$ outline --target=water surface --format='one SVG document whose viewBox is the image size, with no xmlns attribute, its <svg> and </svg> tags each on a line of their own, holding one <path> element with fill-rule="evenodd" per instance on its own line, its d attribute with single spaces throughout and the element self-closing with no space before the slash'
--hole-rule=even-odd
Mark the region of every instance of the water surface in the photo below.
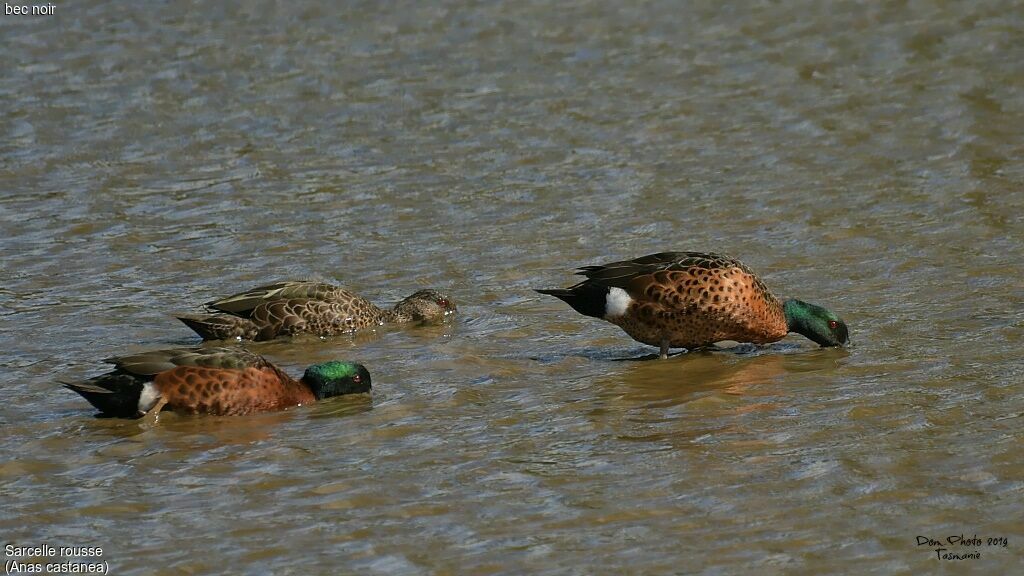
<svg viewBox="0 0 1024 576">
<path fill-rule="evenodd" d="M 1024 550 L 1022 433 L 1024 166 L 1024 20 L 1014 2 L 753 2 L 729 8 L 716 2 L 580 2 L 253 3 L 231 8 L 179 2 L 66 2 L 50 17 L 2 16 L 0 76 L 0 363 L 5 367 L 0 415 L 0 534 L 5 544 L 101 546 L 113 573 L 642 574 L 1015 572 Z M 291 372 L 332 357 L 360 360 L 374 373 L 374 395 L 248 418 L 165 417 L 159 425 L 101 419 L 56 380 L 94 375 L 107 355 L 198 342 L 171 314 L 239 289 L 289 277 L 340 282 L 385 305 L 427 285 L 449 290 L 461 309 L 448 326 L 252 345 Z M 568 285 L 574 268 L 669 249 L 714 250 L 741 257 L 778 293 L 827 305 L 848 320 L 854 346 L 826 351 L 795 335 L 772 347 L 683 355 L 664 361 L 618 361 L 654 351 L 532 289 Z M 941 561 L 915 538 L 958 534 L 1009 537 L 1006 549 L 982 547 L 980 560 Z"/>
</svg>

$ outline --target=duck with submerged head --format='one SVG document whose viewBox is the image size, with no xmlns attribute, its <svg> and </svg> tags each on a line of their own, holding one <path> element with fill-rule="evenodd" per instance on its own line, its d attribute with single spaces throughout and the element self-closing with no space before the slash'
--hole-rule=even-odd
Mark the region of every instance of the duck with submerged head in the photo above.
<svg viewBox="0 0 1024 576">
<path fill-rule="evenodd" d="M 578 273 L 587 279 L 567 289 L 543 289 L 536 292 L 554 296 L 564 301 L 581 314 L 603 319 L 617 325 L 637 341 L 659 347 L 661 357 L 666 358 L 670 348 L 700 348 L 725 340 L 763 344 L 777 341 L 794 331 L 825 347 L 842 346 L 848 342 L 848 328 L 841 318 L 828 309 L 796 299 L 782 301 L 775 297 L 752 271 L 738 260 L 714 253 L 692 252 L 663 252 L 629 260 L 579 268 Z"/>
</svg>

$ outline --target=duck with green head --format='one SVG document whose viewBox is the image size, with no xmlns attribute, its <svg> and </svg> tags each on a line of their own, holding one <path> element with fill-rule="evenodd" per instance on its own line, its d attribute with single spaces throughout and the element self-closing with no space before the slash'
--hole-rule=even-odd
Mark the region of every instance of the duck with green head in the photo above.
<svg viewBox="0 0 1024 576">
<path fill-rule="evenodd" d="M 311 403 L 334 396 L 370 392 L 371 386 L 370 375 L 364 366 L 353 362 L 332 361 L 309 366 L 301 378 L 296 380 L 259 355 L 237 347 L 208 347 L 158 350 L 104 360 L 114 366 L 114 370 L 81 382 L 70 382 L 63 385 L 82 396 L 106 416 L 134 418 L 165 409 L 188 414 L 238 415 L 277 410 Z"/>
<path fill-rule="evenodd" d="M 666 358 L 670 348 L 700 348 L 725 340 L 762 344 L 778 341 L 791 332 L 798 333 L 825 347 L 842 346 L 848 342 L 848 327 L 836 314 L 826 308 L 795 299 L 779 301 L 751 270 L 738 260 L 720 254 L 696 252 L 663 252 L 630 260 L 580 268 L 578 273 L 587 279 L 567 289 L 545 289 L 536 291 L 560 298 L 581 314 L 604 319 L 617 325 L 637 341 L 659 347 L 661 357 Z"/>
</svg>

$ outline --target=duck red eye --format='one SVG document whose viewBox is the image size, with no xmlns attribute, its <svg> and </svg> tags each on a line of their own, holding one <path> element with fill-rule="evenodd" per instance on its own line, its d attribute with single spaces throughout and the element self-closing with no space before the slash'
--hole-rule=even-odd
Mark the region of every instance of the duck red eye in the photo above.
<svg viewBox="0 0 1024 576">
<path fill-rule="evenodd" d="M 361 376 L 357 374 L 353 377 L 353 381 L 356 383 L 362 382 L 361 381 Z"/>
<path fill-rule="evenodd" d="M 447 300 L 443 299 L 442 299 L 437 302 L 443 307 L 448 307 L 449 303 Z"/>
<path fill-rule="evenodd" d="M 830 320 L 828 323 L 829 328 L 832 329 L 836 329 L 837 325 L 838 327 L 838 322 L 834 320 Z"/>
</svg>

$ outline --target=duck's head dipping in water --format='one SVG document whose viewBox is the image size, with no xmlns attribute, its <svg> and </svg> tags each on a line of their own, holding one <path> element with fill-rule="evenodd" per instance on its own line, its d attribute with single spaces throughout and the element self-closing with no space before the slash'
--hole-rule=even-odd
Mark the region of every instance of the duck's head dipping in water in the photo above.
<svg viewBox="0 0 1024 576">
<path fill-rule="evenodd" d="M 431 324 L 441 323 L 447 316 L 456 312 L 457 307 L 450 297 L 440 291 L 432 289 L 424 289 L 416 292 L 398 303 L 394 308 L 394 312 L 403 320 Z"/>
<path fill-rule="evenodd" d="M 795 299 L 791 299 L 784 302 L 783 309 L 789 331 L 798 333 L 824 347 L 831 347 L 842 346 L 848 343 L 848 329 L 846 323 L 835 314 L 826 308 Z"/>
<path fill-rule="evenodd" d="M 370 374 L 364 366 L 355 362 L 332 361 L 310 366 L 305 370 L 302 381 L 311 389 L 318 400 L 330 397 L 349 394 L 366 393 L 371 390 L 371 381 Z"/>
</svg>

